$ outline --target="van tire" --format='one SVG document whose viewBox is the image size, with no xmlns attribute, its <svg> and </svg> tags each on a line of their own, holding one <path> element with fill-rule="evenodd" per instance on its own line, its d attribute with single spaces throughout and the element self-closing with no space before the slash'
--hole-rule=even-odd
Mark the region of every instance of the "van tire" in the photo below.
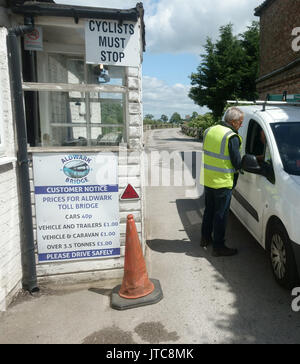
<svg viewBox="0 0 300 364">
<path fill-rule="evenodd" d="M 281 223 L 277 222 L 272 224 L 269 230 L 267 239 L 268 247 L 268 253 L 272 271 L 275 278 L 278 284 L 287 289 L 291 289 L 297 286 L 299 280 L 298 273 L 293 250 L 292 245 L 289 238 L 285 228 Z"/>
</svg>

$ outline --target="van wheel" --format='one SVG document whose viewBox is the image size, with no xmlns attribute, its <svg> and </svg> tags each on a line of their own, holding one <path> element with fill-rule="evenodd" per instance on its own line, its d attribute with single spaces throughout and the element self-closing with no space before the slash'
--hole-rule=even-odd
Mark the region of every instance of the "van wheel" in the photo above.
<svg viewBox="0 0 300 364">
<path fill-rule="evenodd" d="M 298 281 L 298 274 L 295 259 L 290 240 L 286 231 L 282 224 L 277 224 L 271 227 L 268 237 L 269 255 L 273 274 L 278 284 L 288 289 L 292 289 L 297 285 Z"/>
</svg>

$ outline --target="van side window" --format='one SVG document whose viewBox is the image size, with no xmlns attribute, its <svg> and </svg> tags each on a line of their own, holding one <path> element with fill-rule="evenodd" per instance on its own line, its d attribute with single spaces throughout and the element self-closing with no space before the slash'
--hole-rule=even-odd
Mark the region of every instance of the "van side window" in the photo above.
<svg viewBox="0 0 300 364">
<path fill-rule="evenodd" d="M 250 120 L 248 130 L 246 144 L 246 154 L 250 154 L 255 155 L 259 164 L 264 171 L 264 176 L 273 184 L 275 184 L 275 178 L 270 150 L 268 145 L 264 131 L 260 125 L 254 120 Z"/>
<path fill-rule="evenodd" d="M 249 154 L 255 155 L 259 157 L 258 159 L 259 159 L 263 160 L 264 158 L 266 146 L 266 141 L 265 136 L 263 130 L 259 124 L 255 121 L 254 120 L 250 120 L 249 125 L 247 136 L 246 147 L 246 153 Z"/>
</svg>

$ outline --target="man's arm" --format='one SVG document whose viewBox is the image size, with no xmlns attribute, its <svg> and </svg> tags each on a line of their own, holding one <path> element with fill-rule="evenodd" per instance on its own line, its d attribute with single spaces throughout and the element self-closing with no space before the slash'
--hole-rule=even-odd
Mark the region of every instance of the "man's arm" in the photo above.
<svg viewBox="0 0 300 364">
<path fill-rule="evenodd" d="M 228 148 L 229 146 L 229 153 L 231 162 L 233 166 L 236 170 L 237 171 L 241 169 L 241 164 L 242 162 L 240 152 L 240 140 L 238 136 L 233 136 L 229 141 Z"/>
</svg>

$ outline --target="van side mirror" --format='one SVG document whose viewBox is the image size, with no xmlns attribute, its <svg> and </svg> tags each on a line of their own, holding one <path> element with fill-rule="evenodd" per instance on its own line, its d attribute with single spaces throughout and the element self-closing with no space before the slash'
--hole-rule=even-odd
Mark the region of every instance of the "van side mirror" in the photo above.
<svg viewBox="0 0 300 364">
<path fill-rule="evenodd" d="M 262 174 L 262 169 L 258 162 L 255 155 L 247 154 L 242 158 L 242 169 L 247 172 L 255 174 Z"/>
</svg>

